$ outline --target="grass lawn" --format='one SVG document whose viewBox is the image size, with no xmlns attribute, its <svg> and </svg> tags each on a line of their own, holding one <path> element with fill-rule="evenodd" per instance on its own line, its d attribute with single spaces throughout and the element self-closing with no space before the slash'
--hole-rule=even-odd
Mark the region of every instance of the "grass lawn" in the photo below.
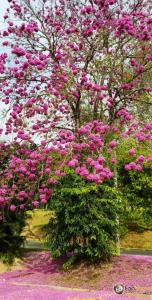
<svg viewBox="0 0 152 300">
<path fill-rule="evenodd" d="M 23 269 L 22 264 L 22 263 L 21 259 L 17 259 L 17 257 L 12 265 L 10 265 L 4 264 L 1 260 L 0 263 L 0 273 L 2 273 L 12 271 L 21 270 Z"/>
<path fill-rule="evenodd" d="M 133 232 L 129 232 L 125 237 L 125 238 L 121 240 L 121 247 L 124 248 L 135 248 L 139 249 L 152 250 L 152 231 L 148 230 L 147 231 L 140 233 Z"/>
<path fill-rule="evenodd" d="M 42 231 L 42 227 L 46 224 L 47 224 L 52 215 L 52 212 L 47 210 L 34 209 L 36 210 L 28 212 L 29 217 L 27 226 L 25 228 L 22 235 L 26 237 L 28 240 L 43 241 L 44 241 L 44 232 Z"/>
</svg>

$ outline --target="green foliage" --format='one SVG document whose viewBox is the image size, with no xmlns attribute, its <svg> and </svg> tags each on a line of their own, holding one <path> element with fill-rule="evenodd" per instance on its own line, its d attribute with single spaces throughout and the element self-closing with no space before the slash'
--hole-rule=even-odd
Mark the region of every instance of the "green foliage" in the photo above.
<svg viewBox="0 0 152 300">
<path fill-rule="evenodd" d="M 58 186 L 57 186 L 50 204 L 50 209 L 54 211 L 54 217 L 50 219 L 49 224 L 46 226 L 48 243 L 52 252 L 53 256 L 58 256 L 71 254 L 79 259 L 82 258 L 89 258 L 89 260 L 94 262 L 100 260 L 104 260 L 109 259 L 114 248 L 117 230 L 116 219 L 116 214 L 119 213 L 120 207 L 120 195 L 115 189 L 105 184 L 99 186 L 87 182 L 70 170 L 67 175 L 63 178 Z M 69 258 L 73 263 L 73 258 Z M 67 265 L 69 265 L 68 261 Z"/>
<path fill-rule="evenodd" d="M 122 189 L 125 206 L 125 209 L 123 217 L 123 221 L 128 229 L 131 230 L 141 231 L 145 229 L 152 229 L 152 201 L 151 203 L 152 195 L 152 173 L 151 168 L 145 167 L 143 171 L 143 172 L 138 173 L 133 171 L 131 172 L 123 172 L 120 177 L 121 181 L 121 189 Z"/>
<path fill-rule="evenodd" d="M 21 257 L 22 253 L 22 246 L 24 241 L 24 237 L 21 236 L 21 233 L 26 223 L 26 217 L 25 213 L 21 213 L 17 212 L 19 213 L 9 213 L 9 217 L 6 213 L 5 217 L 5 221 L 1 222 L 0 227 L 0 257 L 3 261 L 4 263 L 11 264 L 13 263 L 15 257 Z"/>
<path fill-rule="evenodd" d="M 137 156 L 141 154 L 147 157 L 150 153 L 145 144 L 141 144 L 140 148 L 137 148 L 134 140 L 130 138 L 127 139 L 120 144 L 118 151 L 119 155 L 119 163 L 117 167 L 118 169 L 118 182 L 119 188 L 122 192 L 124 207 L 124 212 L 121 217 L 122 231 L 124 234 L 127 230 L 142 231 L 146 229 L 152 229 L 152 200 L 151 202 L 152 196 L 152 170 L 150 162 L 144 162 L 142 172 L 133 171 L 125 171 L 124 166 L 124 160 L 127 164 L 131 161 L 135 161 Z M 128 149 L 133 148 L 131 147 L 135 148 L 136 152 L 135 157 L 129 157 L 128 153 Z"/>
<path fill-rule="evenodd" d="M 2 215 L 1 214 L 2 220 L 0 220 L 0 259 L 5 263 L 9 264 L 13 263 L 15 257 L 21 257 L 22 253 L 22 247 L 24 240 L 24 239 L 21 235 L 23 229 L 26 224 L 27 214 L 22 210 L 16 210 L 16 212 L 11 212 L 9 208 L 9 204 L 3 208 Z M 0 180 L 0 187 L 4 185 L 5 183 L 5 179 L 4 181 L 5 175 L 3 178 L 3 173 L 8 165 L 10 157 L 11 154 L 17 153 L 17 148 L 18 150 L 19 145 L 14 143 L 15 144 L 9 145 L 5 148 L 6 151 L 2 151 L 2 154 L 0 158 L 0 171 L 1 175 Z M 14 200 L 12 204 L 18 205 L 18 200 L 16 199 L 11 199 Z M 34 147 L 33 144 L 32 147 Z"/>
</svg>

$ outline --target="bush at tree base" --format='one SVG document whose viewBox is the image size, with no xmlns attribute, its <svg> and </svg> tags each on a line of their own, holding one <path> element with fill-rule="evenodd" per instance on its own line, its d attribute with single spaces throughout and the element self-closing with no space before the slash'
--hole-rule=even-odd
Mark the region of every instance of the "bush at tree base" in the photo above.
<svg viewBox="0 0 152 300">
<path fill-rule="evenodd" d="M 109 259 L 114 251 L 117 233 L 116 215 L 120 212 L 121 205 L 120 204 L 121 197 L 116 189 L 110 186 L 104 184 L 100 186 L 86 182 L 85 180 L 81 178 L 72 171 L 69 170 L 67 175 L 64 177 L 56 188 L 52 197 L 49 208 L 54 211 L 54 217 L 51 218 L 49 223 L 45 228 L 49 245 L 53 256 L 72 255 L 77 259 L 86 258 L 93 262 Z M 72 263 L 73 259 L 69 258 Z"/>
</svg>

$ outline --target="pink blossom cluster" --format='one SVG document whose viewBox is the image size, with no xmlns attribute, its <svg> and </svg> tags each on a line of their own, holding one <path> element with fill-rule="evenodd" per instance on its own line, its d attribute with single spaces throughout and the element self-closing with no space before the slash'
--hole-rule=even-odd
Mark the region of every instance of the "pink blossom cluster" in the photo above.
<svg viewBox="0 0 152 300">
<path fill-rule="evenodd" d="M 19 144 L 16 144 L 18 148 L 17 152 L 18 156 L 10 154 L 8 165 L 2 172 L 3 178 L 0 190 L 0 210 L 3 210 L 5 207 L 9 207 L 10 211 L 14 212 L 19 210 L 28 209 L 33 207 L 37 207 L 41 204 L 42 205 L 46 204 L 49 199 L 50 201 L 53 191 L 52 186 L 57 183 L 57 179 L 49 178 L 52 171 L 51 165 L 52 161 L 52 157 L 47 154 L 51 152 L 43 150 L 39 153 L 38 149 L 33 151 L 30 150 L 25 144 L 20 147 Z M 7 146 L 1 145 L 1 152 L 4 151 L 4 157 L 9 149 L 9 145 Z M 48 178 L 48 182 L 43 183 L 44 177 Z M 5 180 L 5 184 L 3 184 L 3 180 Z"/>
<path fill-rule="evenodd" d="M 144 163 L 146 162 L 150 162 L 152 161 L 151 156 L 146 157 L 143 155 L 139 155 L 134 162 L 130 162 L 130 163 L 125 165 L 125 170 L 129 171 L 131 170 L 142 171 L 143 169 Z M 135 149 L 131 149 L 127 152 L 132 156 L 136 155 L 135 154 Z"/>
<path fill-rule="evenodd" d="M 60 130 L 59 134 L 52 142 L 50 146 L 43 140 L 40 146 L 36 145 L 32 151 L 33 144 L 32 140 L 20 143 L 14 143 L 15 154 L 12 153 L 13 149 L 12 146 L 5 143 L 0 144 L 2 159 L 8 153 L 9 159 L 5 169 L 0 173 L 3 174 L 0 190 L 0 209 L 3 210 L 7 205 L 12 212 L 42 205 L 45 205 L 51 198 L 53 191 L 53 186 L 57 184 L 63 176 L 66 176 L 67 167 L 71 168 L 80 176 L 86 180 L 100 184 L 105 180 L 109 180 L 113 177 L 114 173 L 113 165 L 117 164 L 119 160 L 119 154 L 116 156 L 120 143 L 123 138 L 121 134 L 122 125 L 120 119 L 120 124 L 117 128 L 95 120 L 86 124 L 78 129 L 76 134 L 69 130 Z M 129 157 L 134 157 L 134 160 L 124 166 L 127 171 L 133 170 L 138 171 L 142 171 L 145 163 L 151 163 L 151 156 L 146 157 L 141 154 L 136 157 L 136 149 L 132 148 L 128 150 Z M 129 129 L 131 137 L 135 138 L 139 148 L 141 143 L 136 132 L 143 132 L 149 135 L 152 128 L 149 122 L 141 127 L 139 124 L 134 127 L 132 122 Z M 23 141 L 22 135 L 25 135 L 24 130 L 18 131 L 19 136 Z M 109 133 L 111 138 L 109 141 Z"/>
<path fill-rule="evenodd" d="M 126 121 L 131 121 L 132 120 L 132 116 L 126 109 L 122 109 L 118 111 L 117 116 L 118 117 L 123 118 L 121 119 L 125 122 Z"/>
<path fill-rule="evenodd" d="M 136 162 L 132 162 L 130 163 L 125 165 L 125 170 L 130 171 L 131 170 L 142 171 L 142 166 L 139 164 L 134 163 Z"/>
</svg>

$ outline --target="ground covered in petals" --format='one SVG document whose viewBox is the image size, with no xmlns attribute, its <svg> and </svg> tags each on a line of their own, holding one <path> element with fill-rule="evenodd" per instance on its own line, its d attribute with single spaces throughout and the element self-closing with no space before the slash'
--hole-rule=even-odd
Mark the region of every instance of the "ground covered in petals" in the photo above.
<svg viewBox="0 0 152 300">
<path fill-rule="evenodd" d="M 62 259 L 52 260 L 49 252 L 31 252 L 26 255 L 22 263 L 18 265 L 18 270 L 6 272 L 0 274 L 0 300 L 35 300 L 60 300 L 76 300 L 81 299 L 89 300 L 132 299 L 152 299 L 152 256 L 126 255 L 122 255 L 119 257 L 113 257 L 110 263 L 102 263 L 96 266 L 92 266 L 82 263 L 74 267 L 68 271 L 64 271 L 62 267 L 63 261 Z M 126 291 L 121 295 L 116 294 L 114 290 L 114 285 L 121 284 L 126 287 Z"/>
</svg>

